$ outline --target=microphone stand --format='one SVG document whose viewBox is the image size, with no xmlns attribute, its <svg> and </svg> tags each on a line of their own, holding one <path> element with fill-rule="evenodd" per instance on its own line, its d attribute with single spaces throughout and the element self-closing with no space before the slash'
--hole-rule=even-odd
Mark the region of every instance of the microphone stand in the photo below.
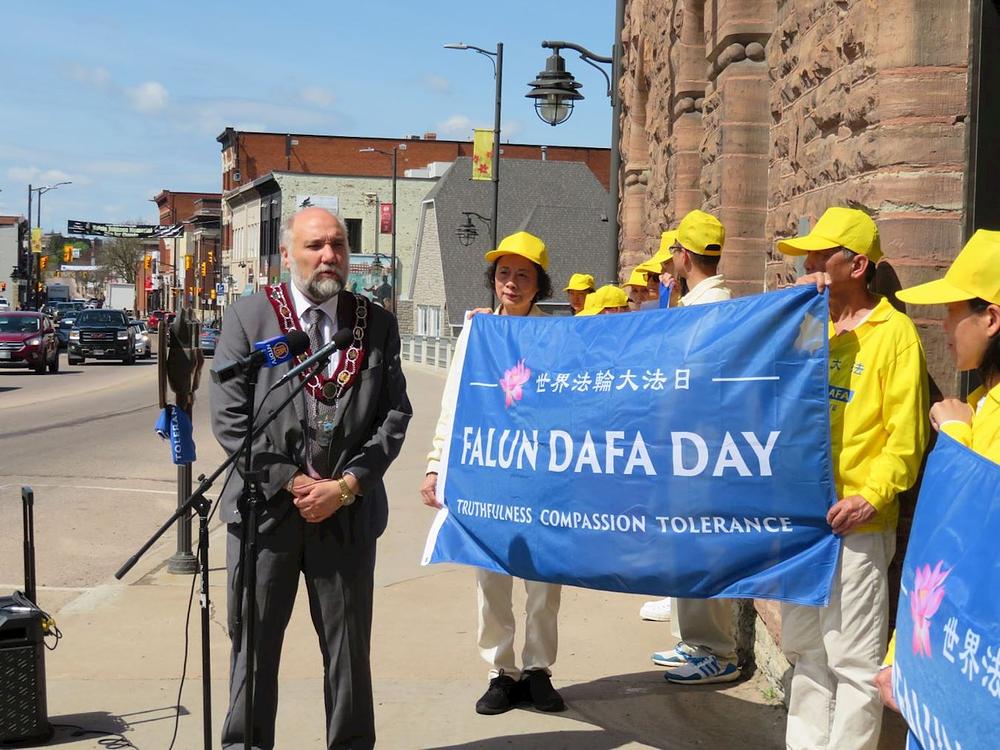
<svg viewBox="0 0 1000 750">
<path fill-rule="evenodd" d="M 200 596 L 202 651 L 203 729 L 205 750 L 212 750 L 210 638 L 209 565 L 209 515 L 212 504 L 205 496 L 218 478 L 246 452 L 245 467 L 250 465 L 249 456 L 253 440 L 264 431 L 304 388 L 306 383 L 321 372 L 326 366 L 332 351 L 327 357 L 317 363 L 307 376 L 294 386 L 291 392 L 265 420 L 252 431 L 248 427 L 243 447 L 231 454 L 208 478 L 203 474 L 198 477 L 199 485 L 189 497 L 145 543 L 114 574 L 116 579 L 121 580 L 137 563 L 146 552 L 180 519 L 194 512 L 199 516 L 198 562 L 201 579 Z M 252 725 L 247 717 L 252 717 L 252 692 L 247 692 L 247 706 L 244 748 L 251 749 Z M 253 660 L 252 625 L 247 628 L 248 645 L 247 686 L 253 686 Z M 241 638 L 238 630 L 234 639 L 235 647 L 239 651 Z M 256 581 L 256 555 L 250 571 Z M 251 397 L 249 414 L 252 424 L 254 403 Z M 242 607 L 245 590 L 238 587 L 239 594 Z M 237 578 L 242 578 L 244 562 Z M 252 378 L 256 386 L 256 371 Z M 256 528 L 254 528 L 254 541 L 256 545 Z M 248 601 L 252 607 L 255 597 Z"/>
</svg>

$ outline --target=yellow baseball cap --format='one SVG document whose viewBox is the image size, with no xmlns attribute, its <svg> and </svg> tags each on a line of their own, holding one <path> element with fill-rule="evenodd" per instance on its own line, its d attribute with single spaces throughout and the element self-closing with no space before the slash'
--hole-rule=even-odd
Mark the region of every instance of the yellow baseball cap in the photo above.
<svg viewBox="0 0 1000 750">
<path fill-rule="evenodd" d="M 645 274 L 651 274 L 659 276 L 662 271 L 662 267 L 660 262 L 655 261 L 655 258 L 651 258 L 636 266 L 633 273 L 639 272 Z"/>
<path fill-rule="evenodd" d="M 861 210 L 841 207 L 831 207 L 825 211 L 808 235 L 777 241 L 777 249 L 785 255 L 800 256 L 810 252 L 829 250 L 840 246 L 865 256 L 875 264 L 883 257 L 877 226 L 870 216 Z"/>
<path fill-rule="evenodd" d="M 628 281 L 621 286 L 632 286 L 645 288 L 647 285 L 647 274 L 638 267 L 636 267 L 631 273 Z"/>
<path fill-rule="evenodd" d="M 606 285 L 587 295 L 584 306 L 579 315 L 596 315 L 607 308 L 628 307 L 628 298 L 625 292 L 615 285 Z"/>
<path fill-rule="evenodd" d="M 539 238 L 525 231 L 520 231 L 506 237 L 501 241 L 496 249 L 485 253 L 486 262 L 493 262 L 505 255 L 511 254 L 521 256 L 538 265 L 544 270 L 548 271 L 548 257 L 545 243 Z"/>
<path fill-rule="evenodd" d="M 991 303 L 1000 304 L 1000 231 L 991 231 L 980 229 L 975 232 L 955 259 L 943 278 L 902 290 L 896 293 L 898 299 L 911 304 L 943 304 L 981 298 Z"/>
<path fill-rule="evenodd" d="M 582 291 L 593 290 L 595 287 L 595 280 L 593 276 L 589 274 L 576 273 L 572 274 L 567 285 L 563 291 Z"/>
<path fill-rule="evenodd" d="M 676 231 L 676 242 L 689 251 L 699 255 L 718 257 L 722 255 L 722 250 L 725 240 L 725 231 L 723 226 L 717 218 L 705 212 L 698 210 L 693 210 L 682 219 Z M 718 250 L 708 250 L 713 245 L 718 246 Z"/>
<path fill-rule="evenodd" d="M 654 263 L 662 264 L 672 260 L 673 256 L 672 248 L 676 241 L 677 235 L 677 230 L 666 231 L 661 234 L 661 239 L 658 251 L 654 254 L 650 260 Z"/>
</svg>

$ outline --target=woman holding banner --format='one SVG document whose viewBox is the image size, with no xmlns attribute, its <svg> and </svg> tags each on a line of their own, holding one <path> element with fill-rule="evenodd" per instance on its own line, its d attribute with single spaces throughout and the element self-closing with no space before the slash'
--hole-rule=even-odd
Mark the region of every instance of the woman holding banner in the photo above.
<svg viewBox="0 0 1000 750">
<path fill-rule="evenodd" d="M 943 278 L 899 291 L 896 296 L 903 302 L 922 305 L 943 304 L 947 306 L 944 327 L 948 347 L 959 371 L 977 370 L 983 384 L 971 393 L 966 401 L 949 398 L 935 404 L 930 411 L 930 420 L 933 427 L 994 462 L 1000 463 L 1000 231 L 978 230 L 964 247 Z M 883 703 L 898 711 L 892 692 L 892 667 L 896 642 L 894 635 L 884 665 L 875 680 Z"/>
<path fill-rule="evenodd" d="M 517 668 L 514 651 L 515 623 L 512 604 L 513 580 L 511 576 L 481 569 L 476 569 L 479 607 L 478 642 L 481 655 L 491 666 L 489 687 L 476 704 L 476 712 L 489 715 L 504 713 L 520 702 L 530 702 L 541 711 L 563 711 L 566 705 L 551 683 L 549 668 L 555 660 L 557 649 L 557 619 L 561 594 L 560 585 L 524 580 L 527 597 L 522 671 Z M 552 286 L 548 273 L 548 257 L 544 242 L 530 233 L 520 231 L 503 239 L 497 248 L 484 256 L 490 264 L 486 273 L 487 285 L 493 289 L 499 304 L 494 313 L 500 315 L 525 316 L 544 316 L 536 303 L 551 296 Z M 461 378 L 461 367 L 453 366 L 448 375 L 426 474 L 420 490 L 423 502 L 430 507 L 439 508 L 437 480 L 444 448 L 449 442 Z M 454 363 L 462 363 L 467 336 L 459 337 Z"/>
</svg>

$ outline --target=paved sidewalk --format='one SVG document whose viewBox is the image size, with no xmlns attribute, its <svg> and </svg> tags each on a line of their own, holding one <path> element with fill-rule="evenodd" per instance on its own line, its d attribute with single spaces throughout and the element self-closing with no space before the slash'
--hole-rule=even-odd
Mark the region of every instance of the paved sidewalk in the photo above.
<svg viewBox="0 0 1000 750">
<path fill-rule="evenodd" d="M 525 748 L 601 750 L 613 748 L 779 748 L 783 743 L 784 711 L 765 699 L 765 686 L 758 679 L 715 688 L 670 686 L 648 660 L 649 652 L 670 645 L 669 625 L 639 621 L 637 612 L 644 597 L 565 588 L 560 616 L 560 652 L 553 679 L 571 706 L 565 714 L 549 715 L 522 709 L 492 718 L 475 715 L 474 702 L 486 687 L 486 669 L 475 649 L 476 613 L 474 577 L 469 569 L 452 566 L 419 567 L 419 559 L 433 514 L 420 503 L 417 491 L 444 381 L 444 372 L 408 365 L 407 372 L 415 414 L 404 450 L 387 477 L 391 509 L 389 528 L 381 540 L 376 580 L 373 655 L 379 746 L 386 748 L 482 748 Z M 46 653 L 50 721 L 123 733 L 139 748 L 165 750 L 169 744 L 184 652 L 184 619 L 192 578 L 167 574 L 162 563 L 172 551 L 174 538 L 170 533 L 122 583 L 113 580 L 80 594 L 42 590 L 41 603 L 51 608 L 65 636 L 56 651 Z M 284 643 L 278 728 L 279 748 L 319 748 L 323 746 L 323 706 L 319 649 L 302 592 Z M 213 616 L 211 629 L 213 738 L 217 738 L 226 706 L 228 643 L 224 627 L 224 529 L 216 523 L 211 535 Z M 197 594 L 191 613 L 189 654 L 176 749 L 202 748 L 201 654 Z M 73 736 L 73 730 L 59 729 L 52 744 L 72 748 L 98 748 L 97 735 Z"/>
</svg>

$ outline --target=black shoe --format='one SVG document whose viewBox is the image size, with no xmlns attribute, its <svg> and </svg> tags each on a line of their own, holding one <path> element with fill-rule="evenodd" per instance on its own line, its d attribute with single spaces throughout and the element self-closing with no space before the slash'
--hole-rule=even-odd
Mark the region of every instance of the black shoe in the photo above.
<svg viewBox="0 0 1000 750">
<path fill-rule="evenodd" d="M 490 680 L 489 687 L 476 704 L 476 713 L 484 715 L 494 715 L 503 713 L 512 709 L 517 701 L 515 697 L 518 687 L 518 683 L 510 677 L 502 673 L 500 675 Z"/>
<path fill-rule="evenodd" d="M 526 687 L 526 691 L 532 703 L 536 709 L 546 712 L 559 712 L 566 709 L 565 703 L 560 695 L 553 687 L 550 677 L 545 670 L 532 670 L 524 673 L 521 680 L 521 684 Z"/>
</svg>

